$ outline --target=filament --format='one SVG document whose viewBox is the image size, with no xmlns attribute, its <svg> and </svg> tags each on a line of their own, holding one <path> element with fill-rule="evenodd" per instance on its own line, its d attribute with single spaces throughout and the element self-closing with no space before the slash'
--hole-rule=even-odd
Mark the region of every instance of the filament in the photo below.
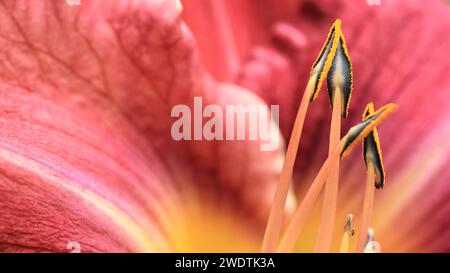
<svg viewBox="0 0 450 273">
<path fill-rule="evenodd" d="M 294 247 L 298 237 L 302 230 L 318 196 L 324 184 L 330 170 L 335 167 L 336 162 L 339 160 L 339 156 L 345 144 L 345 139 L 343 139 L 338 146 L 328 158 L 322 166 L 300 205 L 294 215 L 281 241 L 280 245 L 278 249 L 279 252 L 290 252 Z"/>
<path fill-rule="evenodd" d="M 367 176 L 365 193 L 361 221 L 357 243 L 357 248 L 358 250 L 363 248 L 365 240 L 368 235 L 367 231 L 371 223 L 373 210 L 374 194 L 375 189 L 374 185 L 375 179 L 375 170 L 373 164 L 369 163 L 367 166 Z"/>
<path fill-rule="evenodd" d="M 304 123 L 309 103 L 309 99 L 313 90 L 315 81 L 315 75 L 309 81 L 303 96 L 297 115 L 294 126 L 288 146 L 284 163 L 281 172 L 279 183 L 278 183 L 269 217 L 264 236 L 261 252 L 275 252 L 283 222 L 283 214 L 287 196 L 292 178 L 293 169 L 302 133 Z"/>
<path fill-rule="evenodd" d="M 330 170 L 325 187 L 323 206 L 318 235 L 315 247 L 315 252 L 329 252 L 331 244 L 337 203 L 339 172 L 339 160 L 337 160 L 333 168 Z M 329 155 L 331 155 L 334 149 L 339 145 L 341 129 L 341 117 L 340 117 L 342 105 L 341 93 L 339 87 L 337 87 L 334 93 L 332 117 L 331 124 L 329 146 Z"/>
</svg>

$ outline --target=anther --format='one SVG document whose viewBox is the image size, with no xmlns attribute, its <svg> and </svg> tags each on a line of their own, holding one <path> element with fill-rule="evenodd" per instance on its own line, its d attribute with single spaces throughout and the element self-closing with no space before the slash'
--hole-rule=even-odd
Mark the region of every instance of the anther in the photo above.
<svg viewBox="0 0 450 273">
<path fill-rule="evenodd" d="M 347 220 L 345 225 L 344 226 L 344 231 L 350 236 L 354 236 L 355 232 L 355 231 L 352 225 L 353 219 L 353 214 L 348 214 L 347 216 Z"/>
<path fill-rule="evenodd" d="M 337 19 L 332 26 L 327 37 L 327 39 L 311 69 L 310 79 L 313 83 L 313 87 L 311 96 L 309 101 L 314 101 L 317 97 L 323 82 L 330 69 L 333 60 L 335 56 L 341 34 L 341 20 Z"/>
</svg>

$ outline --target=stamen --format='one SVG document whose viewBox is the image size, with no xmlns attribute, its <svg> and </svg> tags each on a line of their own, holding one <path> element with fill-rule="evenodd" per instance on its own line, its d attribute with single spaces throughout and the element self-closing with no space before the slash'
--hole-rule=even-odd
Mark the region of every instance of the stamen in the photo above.
<svg viewBox="0 0 450 273">
<path fill-rule="evenodd" d="M 396 104 L 388 104 L 380 109 L 372 115 L 369 115 L 367 120 L 351 128 L 347 134 L 341 140 L 338 146 L 327 159 L 322 166 L 294 215 L 281 241 L 278 251 L 281 252 L 288 252 L 292 250 L 300 234 L 309 215 L 329 173 L 330 169 L 334 167 L 336 163 L 339 159 L 339 155 L 348 155 L 354 145 L 372 131 L 375 127 L 379 125 L 397 109 Z"/>
<path fill-rule="evenodd" d="M 292 133 L 288 146 L 284 163 L 281 171 L 280 178 L 275 194 L 264 237 L 261 252 L 271 252 L 275 251 L 281 230 L 283 219 L 283 213 L 290 183 L 292 178 L 293 169 L 302 132 L 304 122 L 309 104 L 309 100 L 314 100 L 317 95 L 322 83 L 330 68 L 333 59 L 335 55 L 341 31 L 340 30 L 341 20 L 336 20 L 331 29 L 327 39 L 317 59 L 312 68 L 311 74 L 297 114 Z"/>
<path fill-rule="evenodd" d="M 367 240 L 365 245 L 362 251 L 364 252 L 362 253 L 381 253 L 381 246 L 378 242 L 374 240 L 374 232 L 372 228 L 369 228 L 367 234 Z"/>
<path fill-rule="evenodd" d="M 382 123 L 389 116 L 399 108 L 393 103 L 389 103 L 370 115 L 362 122 L 357 125 L 353 126 L 344 137 L 345 143 L 344 147 L 341 154 L 342 158 L 346 157 L 350 152 L 356 143 L 360 141 L 370 133 L 374 128 Z"/>
<path fill-rule="evenodd" d="M 344 118 L 348 115 L 348 110 L 352 88 L 352 67 L 344 37 L 341 31 L 338 45 L 335 56 L 332 62 L 330 70 L 327 77 L 328 91 L 333 111 L 331 125 L 329 145 L 329 154 L 331 154 L 340 141 L 341 125 L 340 112 Z M 335 167 L 330 171 L 325 188 L 323 205 L 321 219 L 315 249 L 316 252 L 328 252 L 331 246 L 337 203 L 339 179 L 339 159 Z"/>
<path fill-rule="evenodd" d="M 363 145 L 363 154 L 367 171 L 367 179 L 362 213 L 360 229 L 361 232 L 358 236 L 357 245 L 357 249 L 361 249 L 364 243 L 364 239 L 366 236 L 365 232 L 371 224 L 373 210 L 374 194 L 375 189 L 374 186 L 379 189 L 383 188 L 385 177 L 382 161 L 380 143 L 376 127 L 364 138 Z M 367 117 L 374 113 L 374 107 L 373 103 L 369 103 L 366 107 L 363 116 L 363 120 L 367 120 Z"/>
<path fill-rule="evenodd" d="M 352 226 L 353 214 L 348 214 L 346 223 L 344 227 L 344 233 L 341 240 L 340 253 L 348 253 L 349 245 L 349 237 L 353 236 L 355 232 Z"/>
</svg>

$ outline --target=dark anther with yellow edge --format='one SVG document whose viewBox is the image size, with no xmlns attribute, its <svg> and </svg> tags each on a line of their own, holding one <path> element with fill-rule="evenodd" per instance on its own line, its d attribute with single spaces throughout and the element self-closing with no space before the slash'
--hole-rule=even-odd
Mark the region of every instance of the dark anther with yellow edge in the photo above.
<svg viewBox="0 0 450 273">
<path fill-rule="evenodd" d="M 355 144 L 362 140 L 364 138 L 375 129 L 375 127 L 382 123 L 387 117 L 397 110 L 397 106 L 393 103 L 389 103 L 378 110 L 366 116 L 365 120 L 349 129 L 348 133 L 343 137 L 344 143 L 343 148 L 341 152 L 341 157 L 344 157 L 348 155 Z"/>
<path fill-rule="evenodd" d="M 313 88 L 311 96 L 309 101 L 314 101 L 317 97 L 322 84 L 331 67 L 332 61 L 336 53 L 336 52 L 341 34 L 341 20 L 337 19 L 332 26 L 327 37 L 327 39 L 318 56 L 312 67 L 310 77 L 310 81 L 313 81 Z"/>
<path fill-rule="evenodd" d="M 342 115 L 344 118 L 348 116 L 348 111 L 353 85 L 352 65 L 351 63 L 345 39 L 341 31 L 341 34 L 336 52 L 329 71 L 327 78 L 328 91 L 331 105 L 333 108 L 334 94 L 339 87 L 342 98 Z"/>
<path fill-rule="evenodd" d="M 378 133 L 375 127 L 364 139 L 362 143 L 363 147 L 363 154 L 365 163 L 367 167 L 373 166 L 375 173 L 375 187 L 378 189 L 382 189 L 384 185 L 385 177 L 384 167 L 383 166 L 381 148 Z M 374 113 L 374 107 L 373 103 L 369 103 L 366 107 L 363 116 L 363 120 L 366 120 L 370 115 Z"/>
</svg>

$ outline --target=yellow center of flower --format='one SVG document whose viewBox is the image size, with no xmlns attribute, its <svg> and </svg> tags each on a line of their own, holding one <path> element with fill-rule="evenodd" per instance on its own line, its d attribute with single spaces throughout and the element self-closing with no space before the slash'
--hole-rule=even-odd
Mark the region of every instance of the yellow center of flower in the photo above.
<svg viewBox="0 0 450 273">
<path fill-rule="evenodd" d="M 236 210 L 223 204 L 213 205 L 215 201 L 208 201 L 193 194 L 189 194 L 185 199 L 182 206 L 172 208 L 172 221 L 167 229 L 168 231 L 167 237 L 172 251 L 177 252 L 256 252 L 260 250 L 262 233 L 256 231 L 255 227 L 250 225 L 240 217 L 236 215 Z M 209 206 L 204 206 L 206 202 Z"/>
</svg>

